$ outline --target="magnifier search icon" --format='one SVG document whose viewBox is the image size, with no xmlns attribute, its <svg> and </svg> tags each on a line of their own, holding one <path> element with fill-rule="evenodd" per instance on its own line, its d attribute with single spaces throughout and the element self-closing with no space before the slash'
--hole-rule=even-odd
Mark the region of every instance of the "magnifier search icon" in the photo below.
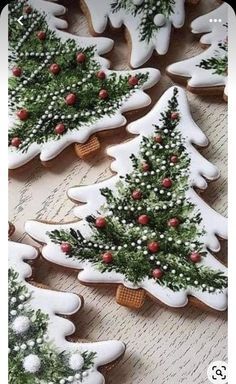
<svg viewBox="0 0 236 384">
<path fill-rule="evenodd" d="M 227 384 L 228 382 L 228 366 L 226 362 L 222 361 L 214 361 L 216 362 L 212 362 L 208 367 L 207 372 L 207 376 L 209 380 L 212 384 Z"/>
</svg>

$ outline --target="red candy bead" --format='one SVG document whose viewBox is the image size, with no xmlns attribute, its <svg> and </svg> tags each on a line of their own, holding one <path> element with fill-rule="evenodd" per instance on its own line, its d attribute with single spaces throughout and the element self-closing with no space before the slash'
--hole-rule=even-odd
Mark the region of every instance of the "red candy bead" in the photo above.
<svg viewBox="0 0 236 384">
<path fill-rule="evenodd" d="M 96 227 L 99 228 L 104 228 L 106 226 L 107 222 L 105 218 L 103 217 L 98 217 L 95 222 Z"/>
<path fill-rule="evenodd" d="M 148 163 L 142 163 L 142 169 L 145 173 L 146 172 L 150 170 L 150 167 Z"/>
<path fill-rule="evenodd" d="M 142 194 L 140 190 L 136 190 L 132 192 L 132 198 L 135 200 L 140 200 L 142 198 Z"/>
<path fill-rule="evenodd" d="M 173 227 L 178 227 L 180 223 L 179 219 L 175 217 L 173 218 L 171 218 L 168 222 L 168 226 Z"/>
<path fill-rule="evenodd" d="M 37 38 L 42 41 L 46 39 L 46 32 L 42 31 L 38 31 L 36 34 Z"/>
<path fill-rule="evenodd" d="M 76 95 L 72 93 L 71 93 L 67 95 L 65 99 L 67 105 L 71 106 L 75 104 L 76 102 Z"/>
<path fill-rule="evenodd" d="M 97 78 L 101 80 L 104 80 L 106 77 L 106 75 L 104 71 L 100 70 L 101 71 L 97 72 Z"/>
<path fill-rule="evenodd" d="M 69 244 L 71 243 L 65 242 L 61 244 L 60 247 L 62 251 L 62 252 L 67 253 L 67 254 L 71 252 L 72 246 Z"/>
<path fill-rule="evenodd" d="M 24 121 L 28 119 L 29 115 L 29 114 L 28 110 L 24 109 L 22 109 L 17 112 L 17 117 L 22 121 Z"/>
<path fill-rule="evenodd" d="M 129 85 L 134 86 L 138 84 L 139 83 L 139 79 L 135 76 L 130 76 L 132 77 L 129 77 L 128 81 Z"/>
<path fill-rule="evenodd" d="M 161 143 L 162 141 L 162 136 L 159 134 L 158 134 L 154 136 L 154 141 L 158 143 Z"/>
<path fill-rule="evenodd" d="M 172 180 L 169 178 L 165 178 L 164 180 L 163 178 L 162 185 L 162 186 L 166 188 L 170 188 L 172 185 Z"/>
<path fill-rule="evenodd" d="M 190 254 L 190 259 L 193 263 L 197 263 L 201 261 L 201 256 L 198 252 L 194 252 Z"/>
<path fill-rule="evenodd" d="M 142 225 L 147 225 L 149 223 L 150 219 L 150 217 L 146 215 L 140 215 L 138 218 L 138 223 Z"/>
<path fill-rule="evenodd" d="M 86 59 L 86 55 L 83 53 L 81 52 L 77 54 L 76 59 L 77 63 L 81 63 L 80 64 L 85 62 Z"/>
<path fill-rule="evenodd" d="M 51 73 L 55 75 L 59 73 L 61 71 L 61 67 L 57 64 L 55 63 L 51 65 L 49 69 Z"/>
<path fill-rule="evenodd" d="M 23 9 L 23 10 L 25 14 L 30 14 L 32 12 L 32 8 L 29 6 L 25 6 Z"/>
<path fill-rule="evenodd" d="M 56 134 L 63 134 L 65 130 L 65 125 L 63 123 L 59 123 L 55 128 L 54 130 Z"/>
<path fill-rule="evenodd" d="M 151 253 L 155 253 L 159 251 L 160 247 L 160 244 L 158 242 L 152 241 L 154 242 L 150 242 L 148 245 L 148 249 Z"/>
<path fill-rule="evenodd" d="M 20 77 L 22 74 L 22 69 L 19 67 L 14 67 L 12 70 L 12 74 L 16 77 Z"/>
<path fill-rule="evenodd" d="M 163 271 L 161 269 L 157 268 L 153 270 L 152 273 L 153 278 L 158 279 L 160 279 L 163 275 Z"/>
<path fill-rule="evenodd" d="M 178 162 L 178 157 L 176 155 L 172 155 L 170 159 L 170 163 L 171 162 L 175 164 Z"/>
<path fill-rule="evenodd" d="M 108 264 L 112 262 L 113 260 L 113 256 L 111 252 L 106 252 L 102 255 L 102 259 L 104 263 Z"/>
<path fill-rule="evenodd" d="M 13 137 L 15 138 L 12 138 L 11 143 L 11 145 L 17 148 L 18 148 L 21 143 L 21 139 L 17 137 Z"/>
<path fill-rule="evenodd" d="M 109 95 L 108 94 L 107 90 L 103 89 L 101 91 L 100 89 L 99 96 L 101 99 L 105 99 L 108 98 Z"/>
<path fill-rule="evenodd" d="M 171 115 L 171 120 L 176 120 L 179 116 L 178 112 L 172 112 Z"/>
</svg>

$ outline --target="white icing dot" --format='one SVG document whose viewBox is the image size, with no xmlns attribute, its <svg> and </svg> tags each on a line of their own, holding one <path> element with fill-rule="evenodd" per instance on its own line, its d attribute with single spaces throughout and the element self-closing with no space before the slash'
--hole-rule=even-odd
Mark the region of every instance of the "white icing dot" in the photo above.
<svg viewBox="0 0 236 384">
<path fill-rule="evenodd" d="M 35 373 L 39 371 L 41 366 L 41 362 L 40 358 L 36 355 L 30 354 L 23 360 L 23 366 L 25 370 L 26 371 L 31 373 Z"/>
<path fill-rule="evenodd" d="M 65 384 L 65 379 L 61 379 L 59 383 L 60 384 Z"/>
<path fill-rule="evenodd" d="M 165 25 L 166 23 L 166 19 L 164 15 L 162 14 L 159 14 L 155 15 L 155 16 L 153 20 L 154 24 L 158 27 L 161 27 Z"/>
<path fill-rule="evenodd" d="M 20 316 L 16 318 L 13 323 L 12 326 L 13 331 L 18 334 L 24 333 L 29 329 L 30 325 L 30 320 L 25 316 Z"/>
<path fill-rule="evenodd" d="M 83 366 L 84 364 L 84 360 L 82 356 L 80 354 L 76 353 L 74 354 L 72 354 L 69 360 L 69 365 L 72 370 L 76 371 L 80 370 Z"/>
</svg>

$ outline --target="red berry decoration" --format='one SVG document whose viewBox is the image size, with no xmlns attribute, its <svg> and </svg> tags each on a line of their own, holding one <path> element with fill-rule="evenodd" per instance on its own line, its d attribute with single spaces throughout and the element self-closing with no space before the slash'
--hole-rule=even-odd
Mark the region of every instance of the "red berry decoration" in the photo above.
<svg viewBox="0 0 236 384">
<path fill-rule="evenodd" d="M 109 95 L 108 94 L 107 90 L 103 89 L 101 91 L 100 89 L 99 96 L 101 99 L 107 99 Z"/>
<path fill-rule="evenodd" d="M 42 31 L 38 31 L 36 34 L 37 38 L 42 41 L 46 39 L 46 32 Z"/>
<path fill-rule="evenodd" d="M 65 125 L 63 123 L 59 123 L 58 126 L 57 124 L 54 130 L 56 134 L 60 134 L 60 135 L 64 133 L 65 131 Z"/>
<path fill-rule="evenodd" d="M 139 83 L 139 79 L 135 76 L 130 76 L 132 77 L 129 77 L 128 81 L 129 85 L 134 86 L 138 84 Z"/>
<path fill-rule="evenodd" d="M 150 165 L 148 163 L 144 162 L 143 164 L 142 162 L 142 169 L 145 173 L 146 172 L 150 170 Z"/>
<path fill-rule="evenodd" d="M 76 102 L 76 95 L 72 93 L 71 93 L 67 95 L 65 99 L 67 105 L 71 106 L 75 104 Z"/>
<path fill-rule="evenodd" d="M 138 223 L 142 225 L 147 225 L 149 223 L 150 219 L 151 218 L 147 215 L 140 215 L 138 218 Z"/>
<path fill-rule="evenodd" d="M 152 253 L 156 253 L 158 252 L 160 248 L 160 244 L 158 242 L 152 241 L 154 242 L 150 242 L 148 245 L 148 250 Z"/>
<path fill-rule="evenodd" d="M 142 198 L 142 194 L 140 190 L 136 190 L 132 192 L 132 198 L 135 200 L 140 200 Z"/>
<path fill-rule="evenodd" d="M 103 80 L 106 78 L 106 75 L 104 71 L 100 70 L 101 71 L 97 72 L 97 75 L 96 75 L 98 79 Z"/>
<path fill-rule="evenodd" d="M 160 279 L 163 275 L 163 271 L 161 269 L 157 268 L 153 270 L 152 273 L 153 278 L 158 279 Z"/>
<path fill-rule="evenodd" d="M 154 136 L 154 141 L 158 143 L 161 143 L 162 141 L 162 136 L 159 134 L 158 134 Z"/>
<path fill-rule="evenodd" d="M 178 218 L 174 217 L 175 218 L 171 218 L 168 222 L 168 226 L 173 227 L 175 228 L 179 226 L 180 222 L 180 220 Z"/>
<path fill-rule="evenodd" d="M 107 222 L 105 218 L 103 217 L 98 217 L 95 222 L 96 227 L 99 228 L 104 228 L 106 226 Z"/>
<path fill-rule="evenodd" d="M 22 109 L 17 112 L 17 117 L 22 121 L 24 121 L 28 119 L 29 115 L 29 113 L 27 109 Z"/>
<path fill-rule="evenodd" d="M 14 67 L 12 70 L 12 74 L 16 77 L 20 77 L 22 74 L 22 69 L 19 67 Z"/>
<path fill-rule="evenodd" d="M 175 164 L 178 163 L 178 157 L 176 155 L 172 155 L 170 159 L 170 162 Z"/>
<path fill-rule="evenodd" d="M 86 59 L 86 55 L 83 53 L 81 52 L 77 54 L 76 59 L 77 63 L 81 63 L 80 64 L 85 62 Z"/>
<path fill-rule="evenodd" d="M 51 65 L 49 69 L 52 74 L 56 75 L 61 71 L 61 67 L 57 64 L 55 63 Z"/>
<path fill-rule="evenodd" d="M 62 252 L 67 253 L 67 254 L 71 252 L 72 247 L 70 243 L 66 242 L 65 242 L 61 244 L 60 247 L 62 251 Z"/>
<path fill-rule="evenodd" d="M 192 252 L 190 255 L 190 259 L 193 263 L 197 263 L 201 261 L 201 255 L 197 252 Z"/>
<path fill-rule="evenodd" d="M 113 256 L 111 252 L 106 252 L 102 255 L 102 259 L 104 263 L 108 264 L 112 262 L 113 260 Z"/>
<path fill-rule="evenodd" d="M 17 148 L 18 148 L 21 143 L 21 139 L 17 137 L 13 137 L 15 138 L 12 138 L 11 143 L 11 145 Z"/>
<path fill-rule="evenodd" d="M 162 185 L 162 186 L 166 188 L 170 188 L 172 185 L 172 180 L 169 178 L 165 178 L 164 180 L 163 178 Z"/>
<path fill-rule="evenodd" d="M 26 6 L 23 8 L 23 12 L 26 14 L 30 14 L 32 12 L 32 8 L 30 6 Z"/>
<path fill-rule="evenodd" d="M 171 115 L 171 120 L 175 120 L 178 119 L 179 115 L 178 112 L 172 112 Z"/>
</svg>

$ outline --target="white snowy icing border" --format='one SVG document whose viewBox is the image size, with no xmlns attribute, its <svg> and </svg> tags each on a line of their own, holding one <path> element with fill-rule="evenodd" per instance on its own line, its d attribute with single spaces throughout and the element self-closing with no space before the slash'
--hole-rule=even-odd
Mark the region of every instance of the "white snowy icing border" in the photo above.
<svg viewBox="0 0 236 384">
<path fill-rule="evenodd" d="M 187 84 L 189 88 L 198 88 L 225 87 L 227 84 L 227 76 L 210 73 L 212 72 L 196 66 L 202 62 L 200 61 L 209 59 L 215 55 L 218 50 L 220 58 L 221 54 L 218 45 L 219 42 L 223 42 L 227 36 L 227 29 L 224 25 L 228 20 L 228 14 L 230 6 L 225 2 L 216 9 L 206 14 L 199 17 L 193 21 L 191 25 L 192 33 L 197 34 L 204 33 L 200 40 L 201 43 L 209 47 L 202 53 L 191 58 L 180 61 L 170 65 L 167 68 L 167 73 L 176 76 L 188 78 Z M 222 22 L 214 22 L 215 19 L 220 20 L 221 18 Z M 223 51 L 222 56 L 226 54 Z M 211 23 L 210 20 L 214 20 Z M 226 90 L 225 94 L 227 94 Z"/>
<path fill-rule="evenodd" d="M 216 292 L 214 293 L 203 292 L 190 288 L 184 291 L 174 292 L 167 288 L 161 287 L 151 278 L 147 278 L 136 286 L 131 285 L 122 274 L 114 272 L 108 272 L 102 273 L 97 270 L 88 262 L 81 262 L 68 257 L 61 251 L 60 246 L 51 242 L 48 233 L 56 229 L 68 229 L 72 227 L 79 230 L 86 239 L 92 235 L 92 231 L 85 219 L 78 222 L 58 225 L 41 223 L 36 221 L 28 221 L 25 226 L 27 233 L 36 240 L 47 245 L 43 247 L 42 254 L 48 260 L 56 264 L 80 270 L 83 269 L 78 275 L 80 281 L 86 283 L 120 283 L 132 288 L 142 288 L 161 301 L 170 306 L 177 307 L 181 307 L 186 305 L 188 301 L 188 295 L 192 295 L 211 307 L 218 310 L 225 310 L 227 306 L 227 288 L 221 293 Z M 134 133 L 139 133 L 140 135 L 134 139 L 126 143 L 120 144 L 109 149 L 108 154 L 116 159 L 112 164 L 112 170 L 118 173 L 110 179 L 94 185 L 82 187 L 75 187 L 70 189 L 68 193 L 71 199 L 85 203 L 85 204 L 75 208 L 76 215 L 83 218 L 90 214 L 98 215 L 98 211 L 105 201 L 105 198 L 100 194 L 100 189 L 107 187 L 115 192 L 116 188 L 115 186 L 120 176 L 130 172 L 132 168 L 130 154 L 138 154 L 142 137 L 147 136 L 154 132 L 154 128 L 151 124 L 158 124 L 158 117 L 163 109 L 167 107 L 168 100 L 172 97 L 174 86 L 166 91 L 157 104 L 149 114 L 138 120 L 132 123 L 128 127 L 128 131 Z M 197 209 L 201 213 L 203 226 L 206 232 L 201 239 L 204 245 L 207 256 L 203 258 L 201 264 L 217 269 L 227 273 L 227 269 L 218 261 L 213 257 L 209 251 L 216 252 L 220 251 L 220 244 L 217 236 L 227 239 L 227 220 L 206 204 L 194 190 L 191 185 L 186 197 L 196 205 Z M 181 88 L 178 88 L 179 107 L 181 118 L 179 125 L 182 133 L 186 138 L 189 151 L 192 142 L 199 145 L 206 145 L 207 141 L 206 137 L 192 119 L 190 113 L 185 93 Z M 218 175 L 215 168 L 205 159 L 201 155 L 202 168 L 196 168 L 200 174 L 204 174 L 213 178 Z M 147 118 L 150 119 L 150 124 L 147 124 Z M 197 150 L 193 155 L 198 157 Z M 191 132 L 186 131 L 192 126 Z M 199 163 L 199 157 L 197 163 Z"/>
<path fill-rule="evenodd" d="M 49 340 L 61 351 L 67 350 L 71 352 L 86 351 L 95 352 L 94 369 L 90 370 L 88 376 L 83 379 L 83 384 L 105 384 L 105 380 L 101 373 L 97 371 L 98 367 L 106 365 L 119 358 L 125 352 L 125 345 L 120 341 L 115 340 L 100 342 L 89 343 L 69 342 L 65 338 L 75 332 L 75 327 L 72 322 L 58 315 L 65 315 L 69 316 L 77 312 L 81 307 L 82 303 L 80 298 L 76 294 L 55 291 L 40 288 L 25 281 L 32 276 L 32 267 L 24 261 L 33 261 L 37 256 L 37 251 L 33 247 L 23 244 L 16 243 L 10 241 L 8 252 L 9 255 L 8 260 L 9 268 L 12 268 L 19 274 L 18 281 L 23 282 L 31 293 L 30 304 L 33 310 L 39 309 L 49 316 L 49 321 L 48 330 Z M 81 383 L 80 380 L 75 382 Z"/>
<path fill-rule="evenodd" d="M 109 20 L 113 28 L 119 28 L 123 25 L 126 27 L 130 35 L 132 47 L 130 63 L 133 68 L 137 68 L 144 64 L 152 56 L 154 49 L 159 55 L 163 55 L 167 53 L 169 46 L 172 25 L 176 28 L 180 28 L 183 26 L 185 19 L 185 12 L 184 8 L 185 0 L 175 0 L 174 11 L 170 16 L 165 25 L 161 27 L 155 37 L 151 39 L 150 44 L 144 41 L 140 41 L 138 28 L 142 19 L 138 13 L 135 17 L 123 10 L 113 13 L 111 12 L 110 7 L 113 0 L 101 0 L 97 1 L 91 0 L 83 0 L 89 11 L 91 20 L 95 33 L 100 34 L 104 32 Z"/>
</svg>

